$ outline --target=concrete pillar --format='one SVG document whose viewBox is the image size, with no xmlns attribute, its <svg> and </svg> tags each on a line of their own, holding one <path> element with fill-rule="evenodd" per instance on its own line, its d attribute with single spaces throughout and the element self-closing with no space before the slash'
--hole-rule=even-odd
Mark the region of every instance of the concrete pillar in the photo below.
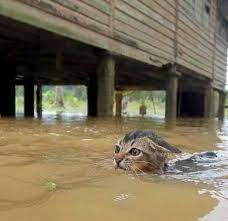
<svg viewBox="0 0 228 221">
<path fill-rule="evenodd" d="M 225 106 L 226 96 L 226 92 L 224 91 L 219 91 L 219 102 L 218 113 L 218 117 L 221 121 L 222 120 L 224 119 L 225 111 Z"/>
<path fill-rule="evenodd" d="M 87 102 L 88 116 L 97 116 L 97 77 L 96 73 L 89 76 L 89 81 L 87 87 Z"/>
<path fill-rule="evenodd" d="M 121 117 L 122 113 L 122 103 L 123 95 L 122 91 L 116 91 L 116 97 L 115 95 L 116 105 L 116 117 Z"/>
<path fill-rule="evenodd" d="M 36 110 L 38 118 L 41 118 L 42 116 L 42 85 L 38 84 L 37 83 L 36 96 Z"/>
<path fill-rule="evenodd" d="M 109 116 L 113 116 L 113 105 L 114 97 L 115 77 L 115 61 L 112 55 L 111 55 L 107 53 L 101 53 L 98 55 L 97 72 L 97 90 L 98 88 L 97 95 L 97 115 L 106 117 Z"/>
<path fill-rule="evenodd" d="M 0 81 L 0 113 L 2 117 L 6 117 L 15 116 L 15 85 L 13 77 L 11 74 L 13 73 L 11 73 L 3 72 Z"/>
<path fill-rule="evenodd" d="M 178 81 L 178 75 L 172 74 L 170 74 L 167 79 L 166 86 L 166 112 L 165 114 L 167 119 L 175 119 L 177 116 L 177 99 Z"/>
<path fill-rule="evenodd" d="M 34 84 L 31 82 L 27 82 L 24 86 L 24 116 L 27 117 L 34 117 Z"/>
<path fill-rule="evenodd" d="M 215 97 L 213 88 L 210 84 L 205 90 L 204 101 L 204 117 L 207 118 L 211 118 L 215 117 L 215 105 L 214 101 Z"/>
</svg>

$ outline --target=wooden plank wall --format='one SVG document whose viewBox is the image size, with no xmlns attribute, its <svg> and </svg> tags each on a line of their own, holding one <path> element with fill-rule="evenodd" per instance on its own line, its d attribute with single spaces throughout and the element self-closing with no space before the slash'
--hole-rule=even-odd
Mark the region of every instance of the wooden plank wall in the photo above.
<svg viewBox="0 0 228 221">
<path fill-rule="evenodd" d="M 175 28 L 175 0 L 131 0 L 116 0 L 116 4 L 114 32 L 114 39 L 118 40 L 137 48 L 144 51 L 150 55 L 151 59 L 154 63 L 159 65 L 174 62 L 174 50 Z"/>
<path fill-rule="evenodd" d="M 85 0 L 81 1 L 69 0 L 16 0 L 28 5 L 34 7 L 47 13 L 61 18 L 72 23 L 79 24 L 79 25 L 95 32 L 106 36 L 110 36 L 110 32 L 109 28 L 110 24 L 110 0 Z"/>
<path fill-rule="evenodd" d="M 84 0 L 80 1 L 68 0 L 18 0 L 24 3 L 30 5 L 53 15 L 58 16 L 64 19 L 96 32 L 107 37 L 113 38 L 116 41 L 121 43 L 121 47 L 127 46 L 135 48 L 147 54 L 151 62 L 156 65 L 160 66 L 174 61 L 174 51 L 173 47 L 174 43 L 175 21 L 175 0 L 152 1 L 150 0 L 117 0 L 113 1 L 109 0 Z M 119 52 L 118 47 L 116 47 L 116 52 Z"/>
<path fill-rule="evenodd" d="M 127 56 L 140 61 L 157 66 L 161 66 L 174 61 L 174 47 L 173 49 L 175 34 L 175 0 L 84 0 L 0 0 L 0 14 L 7 16 L 8 15 L 13 18 L 39 27 L 43 27 L 48 30 L 99 47 L 103 48 L 122 55 Z"/>
<path fill-rule="evenodd" d="M 213 74 L 213 63 L 214 41 L 214 35 L 212 31 L 204 27 L 197 21 L 195 17 L 190 14 L 189 8 L 191 7 L 187 2 L 187 0 L 179 0 L 178 13 L 178 28 L 177 32 L 178 46 L 178 52 L 177 63 L 178 63 L 190 69 L 207 77 L 212 78 Z"/>
<path fill-rule="evenodd" d="M 219 89 L 224 87 L 226 80 L 227 59 L 227 42 L 224 41 L 220 36 L 216 35 L 215 42 L 215 47 L 214 66 L 214 86 Z"/>
<path fill-rule="evenodd" d="M 12 18 L 20 19 L 21 21 L 36 25 L 65 36 L 109 50 L 153 65 L 160 66 L 164 64 L 176 62 L 191 70 L 222 83 L 225 79 L 226 45 L 221 39 L 215 37 L 214 32 L 215 28 L 216 4 L 216 0 L 212 0 L 212 16 L 211 27 L 207 28 L 201 25 L 194 16 L 191 15 L 189 5 L 186 0 L 0 0 L 0 14 L 7 15 L 8 12 Z M 32 16 L 38 16 L 32 22 Z M 19 11 L 22 14 L 18 15 Z"/>
</svg>

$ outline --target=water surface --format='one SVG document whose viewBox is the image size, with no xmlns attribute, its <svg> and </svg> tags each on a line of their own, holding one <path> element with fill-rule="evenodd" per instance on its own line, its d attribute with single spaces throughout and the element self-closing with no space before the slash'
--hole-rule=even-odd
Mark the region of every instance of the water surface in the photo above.
<svg viewBox="0 0 228 221">
<path fill-rule="evenodd" d="M 163 221 L 228 220 L 227 210 L 228 196 L 228 122 L 226 122 L 187 119 L 174 122 L 166 122 L 162 119 L 152 119 L 132 118 L 119 120 L 115 119 L 95 119 L 77 118 L 73 116 L 44 116 L 43 120 L 36 120 L 19 118 L 15 120 L 11 119 L 0 119 L 0 214 L 1 220 L 8 221 L 18 220 L 23 221 L 60 221 L 91 220 L 97 221 L 108 220 L 122 221 L 155 220 Z M 188 159 L 192 154 L 212 150 L 219 156 L 215 159 L 197 159 L 193 162 L 197 169 L 184 172 L 178 171 L 162 176 L 151 175 L 137 176 L 113 169 L 112 164 L 113 145 L 117 139 L 127 132 L 136 129 L 147 129 L 154 130 L 183 151 L 183 155 L 173 156 L 172 164 L 178 159 Z"/>
</svg>

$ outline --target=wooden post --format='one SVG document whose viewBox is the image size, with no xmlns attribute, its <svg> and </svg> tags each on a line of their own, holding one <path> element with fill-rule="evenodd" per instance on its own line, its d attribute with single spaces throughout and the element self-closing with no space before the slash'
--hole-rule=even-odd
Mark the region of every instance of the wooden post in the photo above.
<svg viewBox="0 0 228 221">
<path fill-rule="evenodd" d="M 166 87 L 166 119 L 175 119 L 177 116 L 177 98 L 178 80 L 178 75 L 173 74 L 169 74 L 171 75 L 168 75 Z"/>
<path fill-rule="evenodd" d="M 3 73 L 2 74 L 0 81 L 0 113 L 2 117 L 6 117 L 15 116 L 15 96 L 16 98 L 15 87 L 14 78 L 12 74 L 8 71 L 7 71 Z"/>
<path fill-rule="evenodd" d="M 2 117 L 6 117 L 15 116 L 15 86 L 13 82 L 8 79 L 1 79 L 1 83 L 0 88 L 1 86 L 0 95 L 0 112 Z"/>
<path fill-rule="evenodd" d="M 42 86 L 41 84 L 37 84 L 36 95 L 36 110 L 38 118 L 41 118 L 42 116 Z"/>
<path fill-rule="evenodd" d="M 219 91 L 219 104 L 218 113 L 218 117 L 221 121 L 222 120 L 224 119 L 225 111 L 226 94 L 226 92 L 224 91 Z"/>
<path fill-rule="evenodd" d="M 27 117 L 34 117 L 34 84 L 31 82 L 27 82 L 24 86 L 24 116 Z"/>
<path fill-rule="evenodd" d="M 115 95 L 116 105 L 116 117 L 121 117 L 122 113 L 122 103 L 123 95 L 122 91 L 116 91 L 116 97 Z"/>
<path fill-rule="evenodd" d="M 89 76 L 89 81 L 87 87 L 87 102 L 88 116 L 93 116 L 93 117 L 97 116 L 97 77 L 96 73 Z"/>
<path fill-rule="evenodd" d="M 113 116 L 113 105 L 114 97 L 115 77 L 115 61 L 113 57 L 113 56 L 108 53 L 99 53 L 98 57 L 97 72 L 97 87 L 98 91 L 97 104 L 97 112 L 98 116 L 108 117 L 109 116 Z"/>
<path fill-rule="evenodd" d="M 204 108 L 204 117 L 207 118 L 211 118 L 215 117 L 215 110 L 214 95 L 214 91 L 212 86 L 211 85 L 207 85 L 209 86 L 205 89 Z"/>
</svg>

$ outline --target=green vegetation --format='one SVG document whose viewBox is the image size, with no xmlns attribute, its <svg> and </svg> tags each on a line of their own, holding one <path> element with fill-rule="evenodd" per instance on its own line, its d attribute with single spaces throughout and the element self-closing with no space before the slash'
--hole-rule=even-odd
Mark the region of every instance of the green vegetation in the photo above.
<svg viewBox="0 0 228 221">
<path fill-rule="evenodd" d="M 87 111 L 87 95 L 85 86 L 42 86 L 43 94 L 43 112 L 51 112 L 58 113 L 69 112 L 86 115 Z M 139 116 L 139 110 L 141 105 L 145 105 L 147 109 L 147 116 L 159 115 L 164 116 L 165 104 L 165 92 L 161 91 L 128 91 L 123 93 L 124 95 L 122 103 L 123 113 L 124 116 Z M 23 86 L 16 86 L 16 105 L 18 113 L 23 113 L 24 109 Z"/>
<path fill-rule="evenodd" d="M 23 86 L 16 86 L 16 112 L 19 113 L 23 113 L 24 111 L 24 100 L 23 96 L 24 92 Z"/>
<path fill-rule="evenodd" d="M 86 114 L 87 105 L 86 102 L 87 98 L 86 93 L 86 87 L 82 86 L 47 86 L 43 87 L 43 110 L 45 111 L 58 112 L 73 112 L 82 113 Z"/>
<path fill-rule="evenodd" d="M 151 116 L 155 115 L 160 116 L 164 116 L 165 112 L 165 92 L 163 91 L 129 91 L 124 93 L 123 106 L 123 114 L 129 116 L 139 116 L 139 110 L 141 105 L 145 105 L 147 108 L 147 112 L 146 116 Z"/>
<path fill-rule="evenodd" d="M 54 112 L 58 113 L 67 112 L 71 112 L 83 114 L 86 114 L 87 110 L 87 102 L 86 87 L 84 86 L 44 86 L 42 87 L 43 93 L 43 99 L 42 103 L 44 112 Z M 22 113 L 23 113 L 24 100 L 23 95 L 23 87 L 21 86 L 17 86 L 16 89 L 17 97 L 16 95 L 16 100 L 17 112 Z"/>
</svg>

